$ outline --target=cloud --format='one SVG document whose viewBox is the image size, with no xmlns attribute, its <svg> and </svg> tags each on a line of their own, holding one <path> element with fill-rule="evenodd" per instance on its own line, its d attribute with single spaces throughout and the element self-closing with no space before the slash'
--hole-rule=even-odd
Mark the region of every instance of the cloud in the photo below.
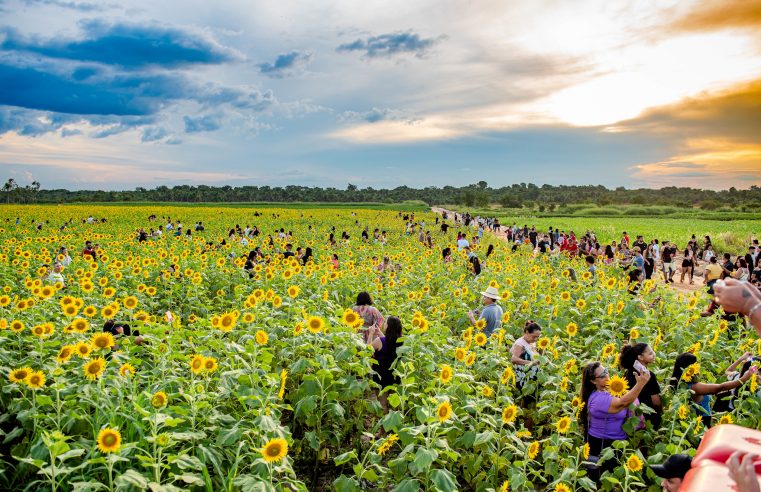
<svg viewBox="0 0 761 492">
<path fill-rule="evenodd" d="M 219 116 L 213 115 L 201 116 L 203 117 L 194 118 L 187 116 L 184 117 L 185 131 L 188 133 L 209 132 L 217 130 L 222 127 Z"/>
<path fill-rule="evenodd" d="M 387 108 L 377 108 L 375 107 L 370 110 L 365 112 L 347 111 L 344 112 L 339 115 L 339 121 L 364 121 L 370 123 L 375 123 L 388 120 L 397 121 L 404 121 L 411 123 L 418 121 L 419 120 L 406 116 L 403 112 Z"/>
<path fill-rule="evenodd" d="M 710 31 L 729 29 L 751 29 L 761 26 L 761 3 L 757 0 L 710 0 L 690 9 L 688 13 L 678 19 L 669 26 L 670 30 L 691 32 Z"/>
<path fill-rule="evenodd" d="M 222 46 L 202 32 L 154 24 L 145 25 L 122 23 L 110 24 L 97 20 L 89 20 L 80 23 L 83 33 L 82 39 L 31 39 L 21 36 L 15 29 L 5 29 L 5 38 L 0 46 L 3 50 L 33 53 L 51 58 L 93 62 L 133 69 L 141 67 L 154 66 L 174 68 L 197 64 L 219 64 L 243 58 L 237 52 Z"/>
<path fill-rule="evenodd" d="M 370 58 L 379 57 L 388 57 L 399 54 L 406 53 L 412 53 L 419 57 L 423 56 L 425 52 L 441 39 L 425 38 L 421 38 L 419 34 L 408 31 L 384 34 L 369 37 L 365 39 L 357 39 L 350 43 L 341 44 L 336 50 L 340 52 L 346 52 L 357 51 L 364 52 L 364 55 Z"/>
<path fill-rule="evenodd" d="M 161 140 L 168 136 L 169 132 L 165 128 L 159 127 L 148 127 L 143 130 L 141 137 L 141 142 L 152 142 Z"/>
<path fill-rule="evenodd" d="M 29 6 L 43 5 L 54 6 L 81 12 L 100 12 L 116 8 L 120 8 L 118 4 L 111 4 L 103 2 L 94 3 L 88 2 L 80 2 L 61 0 L 24 0 L 24 3 Z"/>
<path fill-rule="evenodd" d="M 276 78 L 282 78 L 297 75 L 303 72 L 313 58 L 312 52 L 301 52 L 295 50 L 284 54 L 280 54 L 273 63 L 267 62 L 259 64 L 258 66 L 261 73 L 269 77 Z"/>
</svg>

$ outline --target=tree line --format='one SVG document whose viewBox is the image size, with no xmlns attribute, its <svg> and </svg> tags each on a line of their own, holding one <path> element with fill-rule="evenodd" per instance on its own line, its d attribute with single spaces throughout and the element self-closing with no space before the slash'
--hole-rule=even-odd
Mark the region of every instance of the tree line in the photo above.
<svg viewBox="0 0 761 492">
<path fill-rule="evenodd" d="M 42 189 L 40 182 L 34 181 L 29 185 L 22 186 L 10 177 L 2 189 L 6 203 L 67 203 L 90 202 L 331 202 L 358 202 L 397 203 L 410 200 L 420 200 L 429 205 L 455 204 L 480 207 L 497 203 L 507 208 L 538 207 L 549 210 L 568 204 L 589 203 L 601 206 L 630 204 L 649 205 L 666 205 L 682 207 L 698 207 L 709 210 L 727 206 L 733 207 L 742 206 L 757 208 L 761 205 L 761 187 L 755 186 L 742 190 L 734 188 L 719 191 L 680 187 L 627 189 L 623 187 L 612 189 L 599 185 L 539 185 L 523 183 L 493 188 L 484 181 L 460 187 L 451 186 L 415 188 L 401 186 L 390 189 L 362 188 L 350 183 L 345 189 L 298 186 L 292 185 L 281 187 L 259 186 L 215 186 L 199 185 L 158 186 L 152 189 L 138 187 L 133 190 L 113 191 L 91 190 Z"/>
</svg>

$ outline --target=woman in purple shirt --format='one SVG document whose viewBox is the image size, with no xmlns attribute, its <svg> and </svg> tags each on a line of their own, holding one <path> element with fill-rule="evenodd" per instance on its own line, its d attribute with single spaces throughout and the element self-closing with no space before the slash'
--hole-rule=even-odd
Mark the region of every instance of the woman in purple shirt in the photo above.
<svg viewBox="0 0 761 492">
<path fill-rule="evenodd" d="M 650 378 L 650 372 L 645 372 L 641 374 L 635 372 L 636 385 L 620 398 L 612 395 L 607 391 L 609 372 L 600 362 L 593 362 L 586 365 L 582 373 L 583 379 L 581 390 L 581 398 L 584 405 L 579 415 L 580 425 L 586 437 L 590 447 L 590 455 L 599 457 L 604 449 L 611 446 L 615 440 L 625 440 L 627 435 L 623 428 L 626 419 L 630 417 L 628 408 L 636 399 Z M 602 470 L 612 469 L 615 464 L 611 460 Z"/>
</svg>

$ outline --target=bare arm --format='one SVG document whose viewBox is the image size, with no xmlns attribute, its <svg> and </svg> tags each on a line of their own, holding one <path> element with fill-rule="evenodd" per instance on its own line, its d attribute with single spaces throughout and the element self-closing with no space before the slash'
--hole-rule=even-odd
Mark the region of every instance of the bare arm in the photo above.
<svg viewBox="0 0 761 492">
<path fill-rule="evenodd" d="M 649 371 L 637 375 L 635 372 L 636 383 L 632 389 L 620 398 L 613 398 L 607 413 L 616 413 L 626 408 L 633 403 L 649 380 L 651 376 Z"/>
<path fill-rule="evenodd" d="M 525 348 L 519 345 L 515 344 L 511 349 L 511 354 L 512 356 L 511 360 L 513 364 L 520 365 L 531 365 L 532 361 L 522 359 L 522 356 L 525 351 Z"/>
<path fill-rule="evenodd" d="M 734 372 L 735 372 L 738 366 L 745 361 L 752 355 L 750 352 L 745 352 L 742 356 L 735 361 L 725 370 L 725 375 L 729 376 Z"/>
<path fill-rule="evenodd" d="M 694 383 L 691 388 L 695 395 L 696 396 L 709 395 L 731 390 L 741 386 L 752 376 L 757 373 L 757 367 L 753 367 L 746 372 L 743 376 L 736 380 L 723 382 L 718 384 L 702 383 Z"/>
</svg>

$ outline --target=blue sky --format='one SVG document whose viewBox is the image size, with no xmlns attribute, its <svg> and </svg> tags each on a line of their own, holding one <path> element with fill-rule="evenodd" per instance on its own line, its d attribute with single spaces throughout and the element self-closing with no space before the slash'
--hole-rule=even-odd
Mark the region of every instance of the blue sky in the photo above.
<svg viewBox="0 0 761 492">
<path fill-rule="evenodd" d="M 0 168 L 22 184 L 38 179 L 44 188 L 115 189 L 181 184 L 235 185 L 394 186 L 464 185 L 484 179 L 495 187 L 519 182 L 645 187 L 684 185 L 717 189 L 761 184 L 761 0 L 629 2 L 579 1 L 464 1 L 304 2 L 224 1 L 103 2 L 67 0 L 0 0 Z"/>
</svg>

